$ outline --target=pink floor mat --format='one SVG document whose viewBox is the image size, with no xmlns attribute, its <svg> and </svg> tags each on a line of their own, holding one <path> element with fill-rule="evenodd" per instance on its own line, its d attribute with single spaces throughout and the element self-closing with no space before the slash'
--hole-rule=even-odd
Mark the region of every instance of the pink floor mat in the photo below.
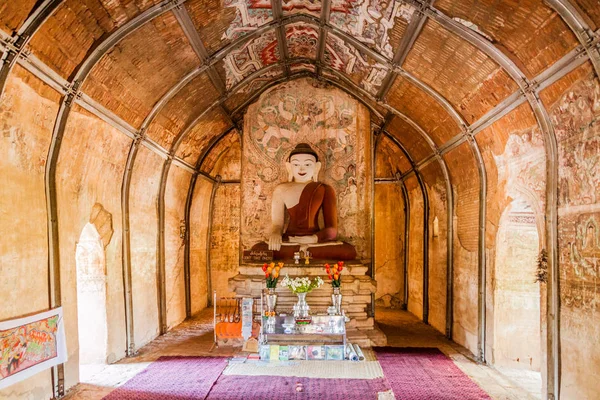
<svg viewBox="0 0 600 400">
<path fill-rule="evenodd" d="M 396 348 L 387 347 L 374 349 L 386 377 L 375 379 L 344 379 L 308 378 L 273 376 L 255 376 L 221 375 L 227 364 L 227 358 L 217 357 L 162 357 L 103 399 L 107 400 L 265 400 L 294 400 L 306 399 L 329 400 L 358 400 L 377 399 L 377 393 L 392 389 L 397 400 L 481 400 L 490 398 L 444 354 L 435 348 Z"/>
<path fill-rule="evenodd" d="M 161 357 L 131 379 L 108 395 L 102 400 L 172 400 L 205 399 L 213 386 L 227 365 L 228 359 L 223 357 Z"/>
<path fill-rule="evenodd" d="M 490 399 L 490 397 L 466 375 L 444 354 L 436 348 L 400 348 L 384 347 L 374 349 L 385 376 L 391 387 L 397 400 L 471 400 Z"/>
</svg>

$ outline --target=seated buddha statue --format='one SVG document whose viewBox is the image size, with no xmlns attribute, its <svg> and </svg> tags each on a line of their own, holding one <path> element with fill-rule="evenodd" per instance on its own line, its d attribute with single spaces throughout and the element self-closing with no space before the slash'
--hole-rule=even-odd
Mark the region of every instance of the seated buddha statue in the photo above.
<svg viewBox="0 0 600 400">
<path fill-rule="evenodd" d="M 330 186 L 317 180 L 321 165 L 316 152 L 307 143 L 300 143 L 291 151 L 286 167 L 288 174 L 288 182 L 277 185 L 273 192 L 271 212 L 271 228 L 268 234 L 268 243 L 264 242 L 253 246 L 253 250 L 274 250 L 274 259 L 289 259 L 293 257 L 295 252 L 308 251 L 312 259 L 341 260 L 352 260 L 356 258 L 356 251 L 353 246 L 345 242 L 337 241 L 337 206 L 335 190 Z M 324 227 L 319 227 L 319 214 L 321 210 L 323 214 Z M 284 232 L 284 224 L 286 211 L 290 219 Z"/>
</svg>

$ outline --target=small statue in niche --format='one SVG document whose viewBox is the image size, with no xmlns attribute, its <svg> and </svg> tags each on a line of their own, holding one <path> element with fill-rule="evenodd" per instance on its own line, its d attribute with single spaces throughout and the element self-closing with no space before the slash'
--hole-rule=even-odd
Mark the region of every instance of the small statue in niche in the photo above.
<svg viewBox="0 0 600 400">
<path fill-rule="evenodd" d="M 252 250 L 274 250 L 274 259 L 292 259 L 295 252 L 310 252 L 312 259 L 351 260 L 356 259 L 356 250 L 349 243 L 337 241 L 337 205 L 335 191 L 331 186 L 318 181 L 318 176 L 321 166 L 316 152 L 307 143 L 300 143 L 292 151 L 286 163 L 286 168 L 288 172 L 288 182 L 281 183 L 274 189 L 271 210 L 272 223 L 268 238 L 268 243 L 263 242 L 254 246 Z M 318 221 L 320 212 L 323 213 L 324 228 L 320 228 Z M 289 222 L 285 232 L 283 231 L 286 211 L 289 217 Z"/>
</svg>

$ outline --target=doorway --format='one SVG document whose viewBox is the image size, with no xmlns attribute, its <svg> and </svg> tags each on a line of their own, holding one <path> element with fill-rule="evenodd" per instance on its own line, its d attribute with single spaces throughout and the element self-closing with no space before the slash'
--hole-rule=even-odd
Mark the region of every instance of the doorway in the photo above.
<svg viewBox="0 0 600 400">
<path fill-rule="evenodd" d="M 80 378 L 82 382 L 106 366 L 107 348 L 107 322 L 106 267 L 104 246 L 96 227 L 88 222 L 83 229 L 76 247 L 77 295 Z"/>
</svg>

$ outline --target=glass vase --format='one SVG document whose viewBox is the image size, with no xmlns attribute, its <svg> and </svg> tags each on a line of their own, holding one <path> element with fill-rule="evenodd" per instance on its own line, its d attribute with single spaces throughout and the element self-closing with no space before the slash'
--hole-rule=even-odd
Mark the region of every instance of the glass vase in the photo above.
<svg viewBox="0 0 600 400">
<path fill-rule="evenodd" d="M 275 311 L 277 300 L 278 295 L 275 292 L 275 288 L 267 288 L 266 300 L 268 316 L 273 316 L 275 315 Z"/>
<path fill-rule="evenodd" d="M 294 312 L 294 317 L 297 319 L 305 319 L 309 317 L 309 313 L 310 309 L 306 301 L 306 297 L 307 293 L 305 292 L 303 293 L 297 293 L 298 298 L 298 302 L 295 304 L 293 308 Z"/>
<path fill-rule="evenodd" d="M 332 304 L 335 309 L 335 315 L 341 315 L 342 313 L 341 307 L 342 303 L 342 295 L 340 289 L 340 287 L 334 287 L 333 290 L 333 294 L 331 295 L 332 299 Z"/>
</svg>

